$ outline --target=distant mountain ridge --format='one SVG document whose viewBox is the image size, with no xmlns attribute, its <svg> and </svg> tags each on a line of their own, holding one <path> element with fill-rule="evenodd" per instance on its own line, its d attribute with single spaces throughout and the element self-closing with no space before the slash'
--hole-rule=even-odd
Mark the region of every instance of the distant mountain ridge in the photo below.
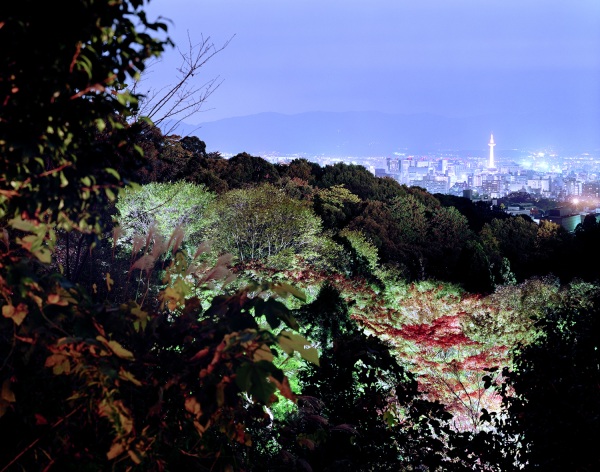
<svg viewBox="0 0 600 472">
<path fill-rule="evenodd" d="M 445 151 L 471 149 L 485 151 L 492 131 L 496 139 L 498 153 L 505 149 L 538 149 L 552 147 L 558 150 L 577 152 L 600 150 L 600 113 L 596 115 L 573 114 L 569 116 L 546 113 L 516 114 L 489 114 L 464 118 L 452 118 L 429 114 L 392 114 L 377 112 L 307 112 L 297 114 L 263 113 L 208 122 L 197 125 L 181 124 L 176 128 L 176 134 L 197 136 L 207 143 L 207 150 L 230 154 L 245 152 L 254 155 L 290 155 L 295 154 L 346 157 L 387 156 L 397 152 Z"/>
</svg>

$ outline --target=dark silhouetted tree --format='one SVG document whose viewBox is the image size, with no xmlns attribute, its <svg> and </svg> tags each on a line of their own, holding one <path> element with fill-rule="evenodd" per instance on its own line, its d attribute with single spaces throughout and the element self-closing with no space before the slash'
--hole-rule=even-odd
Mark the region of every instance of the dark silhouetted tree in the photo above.
<svg viewBox="0 0 600 472">
<path fill-rule="evenodd" d="M 600 457 L 595 449 L 600 439 L 600 381 L 600 288 L 583 282 L 570 285 L 567 294 L 558 305 L 548 308 L 545 316 L 537 322 L 542 335 L 535 341 L 516 350 L 513 370 L 504 372 L 507 379 L 502 389 L 505 414 L 498 414 L 498 425 L 506 440 L 505 451 L 529 470 L 590 472 L 600 469 Z"/>
</svg>

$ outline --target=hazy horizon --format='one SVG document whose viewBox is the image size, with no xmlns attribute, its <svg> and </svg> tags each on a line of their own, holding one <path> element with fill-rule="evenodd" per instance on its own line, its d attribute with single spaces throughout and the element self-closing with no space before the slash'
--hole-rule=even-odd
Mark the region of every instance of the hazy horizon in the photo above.
<svg viewBox="0 0 600 472">
<path fill-rule="evenodd" d="M 245 152 L 255 155 L 291 155 L 295 154 L 340 156 L 390 156 L 396 152 L 449 151 L 487 150 L 490 134 L 494 134 L 498 152 L 514 149 L 531 152 L 550 152 L 562 155 L 591 152 L 595 155 L 600 152 L 600 138 L 593 124 L 586 120 L 572 116 L 568 127 L 556 122 L 555 117 L 543 114 L 517 116 L 485 115 L 468 118 L 449 118 L 428 114 L 391 114 L 378 112 L 308 112 L 293 114 L 266 112 L 240 117 L 235 117 L 197 124 L 181 124 L 173 133 L 179 135 L 196 135 L 205 142 L 208 150 L 230 155 Z"/>
<path fill-rule="evenodd" d="M 151 0 L 149 10 L 151 20 L 159 15 L 172 20 L 169 34 L 181 50 L 188 48 L 188 35 L 193 44 L 207 37 L 218 47 L 231 40 L 228 46 L 211 59 L 194 79 L 197 87 L 215 78 L 222 84 L 207 100 L 203 111 L 186 120 L 190 124 L 214 122 L 223 119 L 271 112 L 292 115 L 308 112 L 340 112 L 361 111 L 400 114 L 428 114 L 456 119 L 492 114 L 519 116 L 526 114 L 551 115 L 568 127 L 573 115 L 583 116 L 590 129 L 600 130 L 600 2 L 593 0 L 576 0 L 569 3 L 557 0 L 492 0 L 484 2 L 476 0 L 425 0 L 418 2 L 395 0 L 375 0 L 369 3 L 351 0 L 281 2 L 274 0 L 247 2 L 240 0 Z M 178 51 L 168 50 L 161 62 L 150 68 L 140 85 L 140 91 L 157 90 L 174 82 L 179 61 Z"/>
</svg>

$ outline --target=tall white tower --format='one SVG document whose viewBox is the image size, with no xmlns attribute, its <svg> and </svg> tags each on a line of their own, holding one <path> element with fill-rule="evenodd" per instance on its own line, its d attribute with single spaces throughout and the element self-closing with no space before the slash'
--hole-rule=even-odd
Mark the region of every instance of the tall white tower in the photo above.
<svg viewBox="0 0 600 472">
<path fill-rule="evenodd" d="M 490 141 L 488 145 L 490 148 L 489 162 L 488 166 L 491 170 L 491 168 L 495 168 L 494 157 L 494 146 L 496 145 L 494 142 L 493 134 L 491 134 L 491 136 Z"/>
</svg>

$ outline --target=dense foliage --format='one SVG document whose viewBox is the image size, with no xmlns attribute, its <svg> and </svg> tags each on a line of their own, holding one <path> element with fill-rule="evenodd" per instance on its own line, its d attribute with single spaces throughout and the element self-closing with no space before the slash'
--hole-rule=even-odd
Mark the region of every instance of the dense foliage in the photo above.
<svg viewBox="0 0 600 472">
<path fill-rule="evenodd" d="M 317 236 L 320 231 L 320 222 L 308 205 L 288 196 L 282 191 L 268 184 L 252 188 L 231 190 L 220 197 L 213 208 L 213 219 L 218 222 L 209 236 L 219 251 L 234 254 L 240 262 L 259 259 L 282 258 L 296 254 L 302 254 L 309 258 L 318 246 Z"/>
<path fill-rule="evenodd" d="M 0 248 L 0 392 L 1 470 L 282 470 L 315 471 L 430 470 L 597 470 L 600 466 L 594 447 L 599 429 L 600 340 L 597 250 L 598 222 L 589 216 L 573 235 L 550 223 L 540 224 L 461 198 L 430 194 L 372 174 L 360 166 L 344 164 L 322 167 L 301 159 L 277 165 L 244 153 L 225 160 L 196 137 L 165 136 L 138 112 L 138 98 L 126 85 L 143 71 L 146 60 L 159 54 L 171 42 L 157 38 L 167 25 L 147 19 L 143 0 L 121 0 L 112 2 L 68 1 L 69 18 L 54 7 L 24 0 L 5 6 L 0 14 L 0 41 L 13 46 L 0 69 L 0 224 L 3 233 Z"/>
<path fill-rule="evenodd" d="M 205 236 L 203 229 L 206 225 L 208 208 L 215 196 L 202 185 L 196 185 L 188 182 L 180 181 L 173 184 L 151 183 L 143 186 L 129 187 L 121 194 L 116 204 L 120 229 L 123 237 L 131 240 L 136 235 L 148 234 L 153 225 L 163 238 L 168 239 L 176 228 L 186 228 L 186 236 L 192 244 L 199 244 Z"/>
<path fill-rule="evenodd" d="M 3 8 L 0 19 L 0 41 L 12 46 L 1 69 L 0 150 L 3 164 L 0 185 L 0 220 L 3 231 L 0 283 L 2 300 L 0 429 L 7 440 L 0 455 L 3 470 L 132 470 L 156 470 L 207 467 L 225 469 L 240 461 L 240 449 L 252 442 L 246 428 L 264 419 L 263 406 L 273 403 L 275 389 L 290 399 L 294 398 L 282 370 L 274 366 L 275 347 L 288 354 L 297 351 L 314 363 L 319 361 L 305 339 L 289 330 L 298 327 L 283 304 L 272 299 L 291 291 L 283 284 L 254 285 L 201 302 L 198 296 L 206 285 L 228 280 L 227 257 L 207 265 L 200 250 L 192 257 L 182 250 L 181 231 L 174 232 L 168 241 L 155 230 L 134 241 L 125 260 L 108 242 L 105 233 L 112 229 L 115 196 L 144 161 L 143 146 L 148 140 L 148 121 L 129 121 L 136 111 L 137 96 L 127 91 L 125 81 L 136 79 L 147 59 L 160 53 L 169 42 L 151 37 L 167 27 L 147 20 L 142 0 L 108 2 L 68 2 L 60 8 L 24 1 Z M 81 252 L 104 256 L 95 260 L 85 279 L 80 278 Z M 259 326 L 253 316 L 266 315 L 269 327 Z M 133 298 L 126 285 L 136 285 Z"/>
<path fill-rule="evenodd" d="M 598 286 L 582 283 L 569 288 L 559 302 L 547 309 L 545 315 L 538 320 L 539 337 L 533 343 L 518 346 L 513 369 L 505 368 L 506 383 L 499 388 L 503 403 L 502 415 L 495 414 L 498 427 L 505 438 L 515 438 L 506 445 L 505 453 L 517 463 L 527 464 L 532 470 L 564 470 L 591 471 L 599 469 L 600 463 L 595 447 L 599 438 L 598 425 L 600 421 L 600 351 L 598 347 L 600 336 L 600 294 Z"/>
</svg>

